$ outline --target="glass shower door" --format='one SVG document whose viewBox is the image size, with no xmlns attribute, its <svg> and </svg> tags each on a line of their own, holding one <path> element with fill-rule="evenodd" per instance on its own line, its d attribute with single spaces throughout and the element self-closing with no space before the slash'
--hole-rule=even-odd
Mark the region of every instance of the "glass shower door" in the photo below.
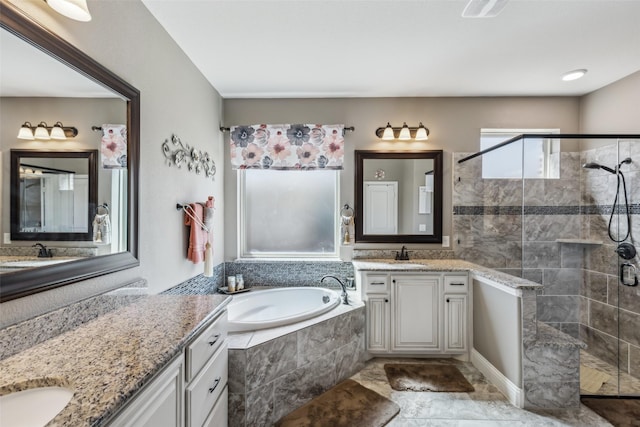
<svg viewBox="0 0 640 427">
<path fill-rule="evenodd" d="M 638 253 L 640 243 L 640 140 L 619 140 L 617 144 L 618 164 L 616 177 L 617 199 L 610 238 L 616 246 L 612 256 L 616 259 L 617 269 L 617 279 L 614 292 L 617 298 L 618 347 L 619 351 L 618 362 L 618 396 L 640 396 L 640 288 L 638 284 L 640 277 L 640 258 Z"/>
</svg>

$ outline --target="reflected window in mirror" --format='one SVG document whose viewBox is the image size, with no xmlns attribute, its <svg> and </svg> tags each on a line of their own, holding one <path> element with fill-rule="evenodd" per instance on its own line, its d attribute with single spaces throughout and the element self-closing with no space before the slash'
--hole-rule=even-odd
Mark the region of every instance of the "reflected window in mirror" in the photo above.
<svg viewBox="0 0 640 427">
<path fill-rule="evenodd" d="M 442 150 L 414 152 L 387 152 L 356 150 L 355 154 L 356 160 L 356 242 L 375 243 L 393 242 L 398 243 L 440 243 L 442 238 Z"/>
</svg>

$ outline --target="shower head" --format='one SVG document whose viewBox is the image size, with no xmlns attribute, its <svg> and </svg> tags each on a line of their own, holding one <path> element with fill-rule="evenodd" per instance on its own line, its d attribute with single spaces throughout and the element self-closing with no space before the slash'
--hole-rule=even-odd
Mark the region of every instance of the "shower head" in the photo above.
<svg viewBox="0 0 640 427">
<path fill-rule="evenodd" d="M 594 162 L 588 162 L 590 163 L 586 163 L 581 167 L 588 169 L 602 169 L 613 174 L 616 174 L 616 171 L 606 166 L 604 166 Z"/>
<path fill-rule="evenodd" d="M 632 163 L 632 159 L 629 157 L 627 157 L 618 164 L 618 169 L 621 165 L 625 164 L 629 164 Z"/>
</svg>

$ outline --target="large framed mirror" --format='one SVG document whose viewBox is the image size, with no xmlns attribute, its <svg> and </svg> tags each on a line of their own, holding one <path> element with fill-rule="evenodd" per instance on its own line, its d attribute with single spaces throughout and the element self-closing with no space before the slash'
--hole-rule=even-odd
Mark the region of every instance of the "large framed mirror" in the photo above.
<svg viewBox="0 0 640 427">
<path fill-rule="evenodd" d="M 88 189 L 86 205 L 79 212 L 82 227 L 95 216 L 97 204 L 115 204 L 110 213 L 123 238 L 117 245 L 97 246 L 90 232 L 85 228 L 81 236 L 47 236 L 37 229 L 38 218 L 33 221 L 31 230 L 24 224 L 23 233 L 12 228 L 15 204 L 8 210 L 10 198 L 9 185 L 3 185 L 0 221 L 4 235 L 0 255 L 0 303 L 139 265 L 138 256 L 138 187 L 140 95 L 137 89 L 55 34 L 35 21 L 10 2 L 2 2 L 0 25 L 3 49 L 1 98 L 3 114 L 2 153 L 3 182 L 8 183 L 9 169 L 18 178 L 21 167 L 35 176 L 35 171 L 57 173 L 60 177 L 55 184 L 59 186 L 69 185 L 74 166 L 65 165 L 65 156 L 81 156 L 85 149 L 93 153 L 86 159 L 87 175 L 92 174 L 91 168 L 98 169 L 95 190 Z M 54 111 L 58 115 L 66 114 L 64 121 L 80 121 L 83 127 L 78 126 L 78 135 L 62 149 L 43 148 L 55 145 L 38 145 L 38 141 L 20 141 L 16 139 L 18 129 L 26 120 L 41 120 L 40 115 Z M 102 137 L 99 126 L 116 120 L 126 129 L 126 163 L 121 164 L 121 170 L 103 172 L 98 153 Z M 44 240 L 49 247 L 60 246 L 61 252 L 76 247 L 84 250 L 93 249 L 92 254 L 57 263 L 56 254 L 49 260 L 40 260 L 33 246 L 35 240 Z M 3 258 L 11 257 L 11 252 L 18 249 L 33 251 L 33 259 L 23 268 L 3 268 Z M 8 152 L 30 150 L 36 147 L 28 163 L 23 152 L 9 163 Z M 64 95 L 43 92 L 49 89 L 65 87 Z M 96 92 L 92 96 L 82 92 L 89 85 Z M 42 192 L 37 186 L 44 181 L 35 179 L 29 184 L 36 184 L 36 190 Z M 21 72 L 15 67 L 27 65 L 29 72 Z M 64 153 L 53 159 L 46 153 L 53 154 L 57 151 Z M 96 125 L 97 132 L 92 131 L 89 121 Z M 11 229 L 11 244 L 5 243 Z M 39 113 L 36 119 L 26 115 Z M 30 58 L 42 65 L 34 66 Z M 69 74 L 75 75 L 67 80 Z"/>
<path fill-rule="evenodd" d="M 442 162 L 443 152 L 439 150 L 412 152 L 391 152 L 355 150 L 356 172 L 355 178 L 356 212 L 355 230 L 356 234 L 356 243 L 442 243 Z"/>
</svg>

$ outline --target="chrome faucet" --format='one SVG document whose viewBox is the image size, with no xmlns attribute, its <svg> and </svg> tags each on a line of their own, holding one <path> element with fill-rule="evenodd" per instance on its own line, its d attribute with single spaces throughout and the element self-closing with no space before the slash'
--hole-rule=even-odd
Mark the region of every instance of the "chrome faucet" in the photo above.
<svg viewBox="0 0 640 427">
<path fill-rule="evenodd" d="M 401 260 L 408 261 L 409 259 L 409 255 L 407 249 L 406 251 L 406 246 L 402 246 L 401 250 L 400 252 L 396 252 L 395 260 Z"/>
<path fill-rule="evenodd" d="M 348 300 L 348 296 L 345 285 L 340 279 L 335 276 L 331 275 L 326 275 L 321 278 L 320 282 L 323 283 L 325 279 L 330 278 L 331 278 L 337 281 L 340 285 L 342 289 L 342 292 L 341 297 L 343 300 L 343 304 L 350 305 Z"/>
<path fill-rule="evenodd" d="M 38 258 L 51 258 L 52 256 L 51 250 L 46 248 L 43 244 L 39 243 L 35 243 L 32 247 L 39 247 Z"/>
</svg>

